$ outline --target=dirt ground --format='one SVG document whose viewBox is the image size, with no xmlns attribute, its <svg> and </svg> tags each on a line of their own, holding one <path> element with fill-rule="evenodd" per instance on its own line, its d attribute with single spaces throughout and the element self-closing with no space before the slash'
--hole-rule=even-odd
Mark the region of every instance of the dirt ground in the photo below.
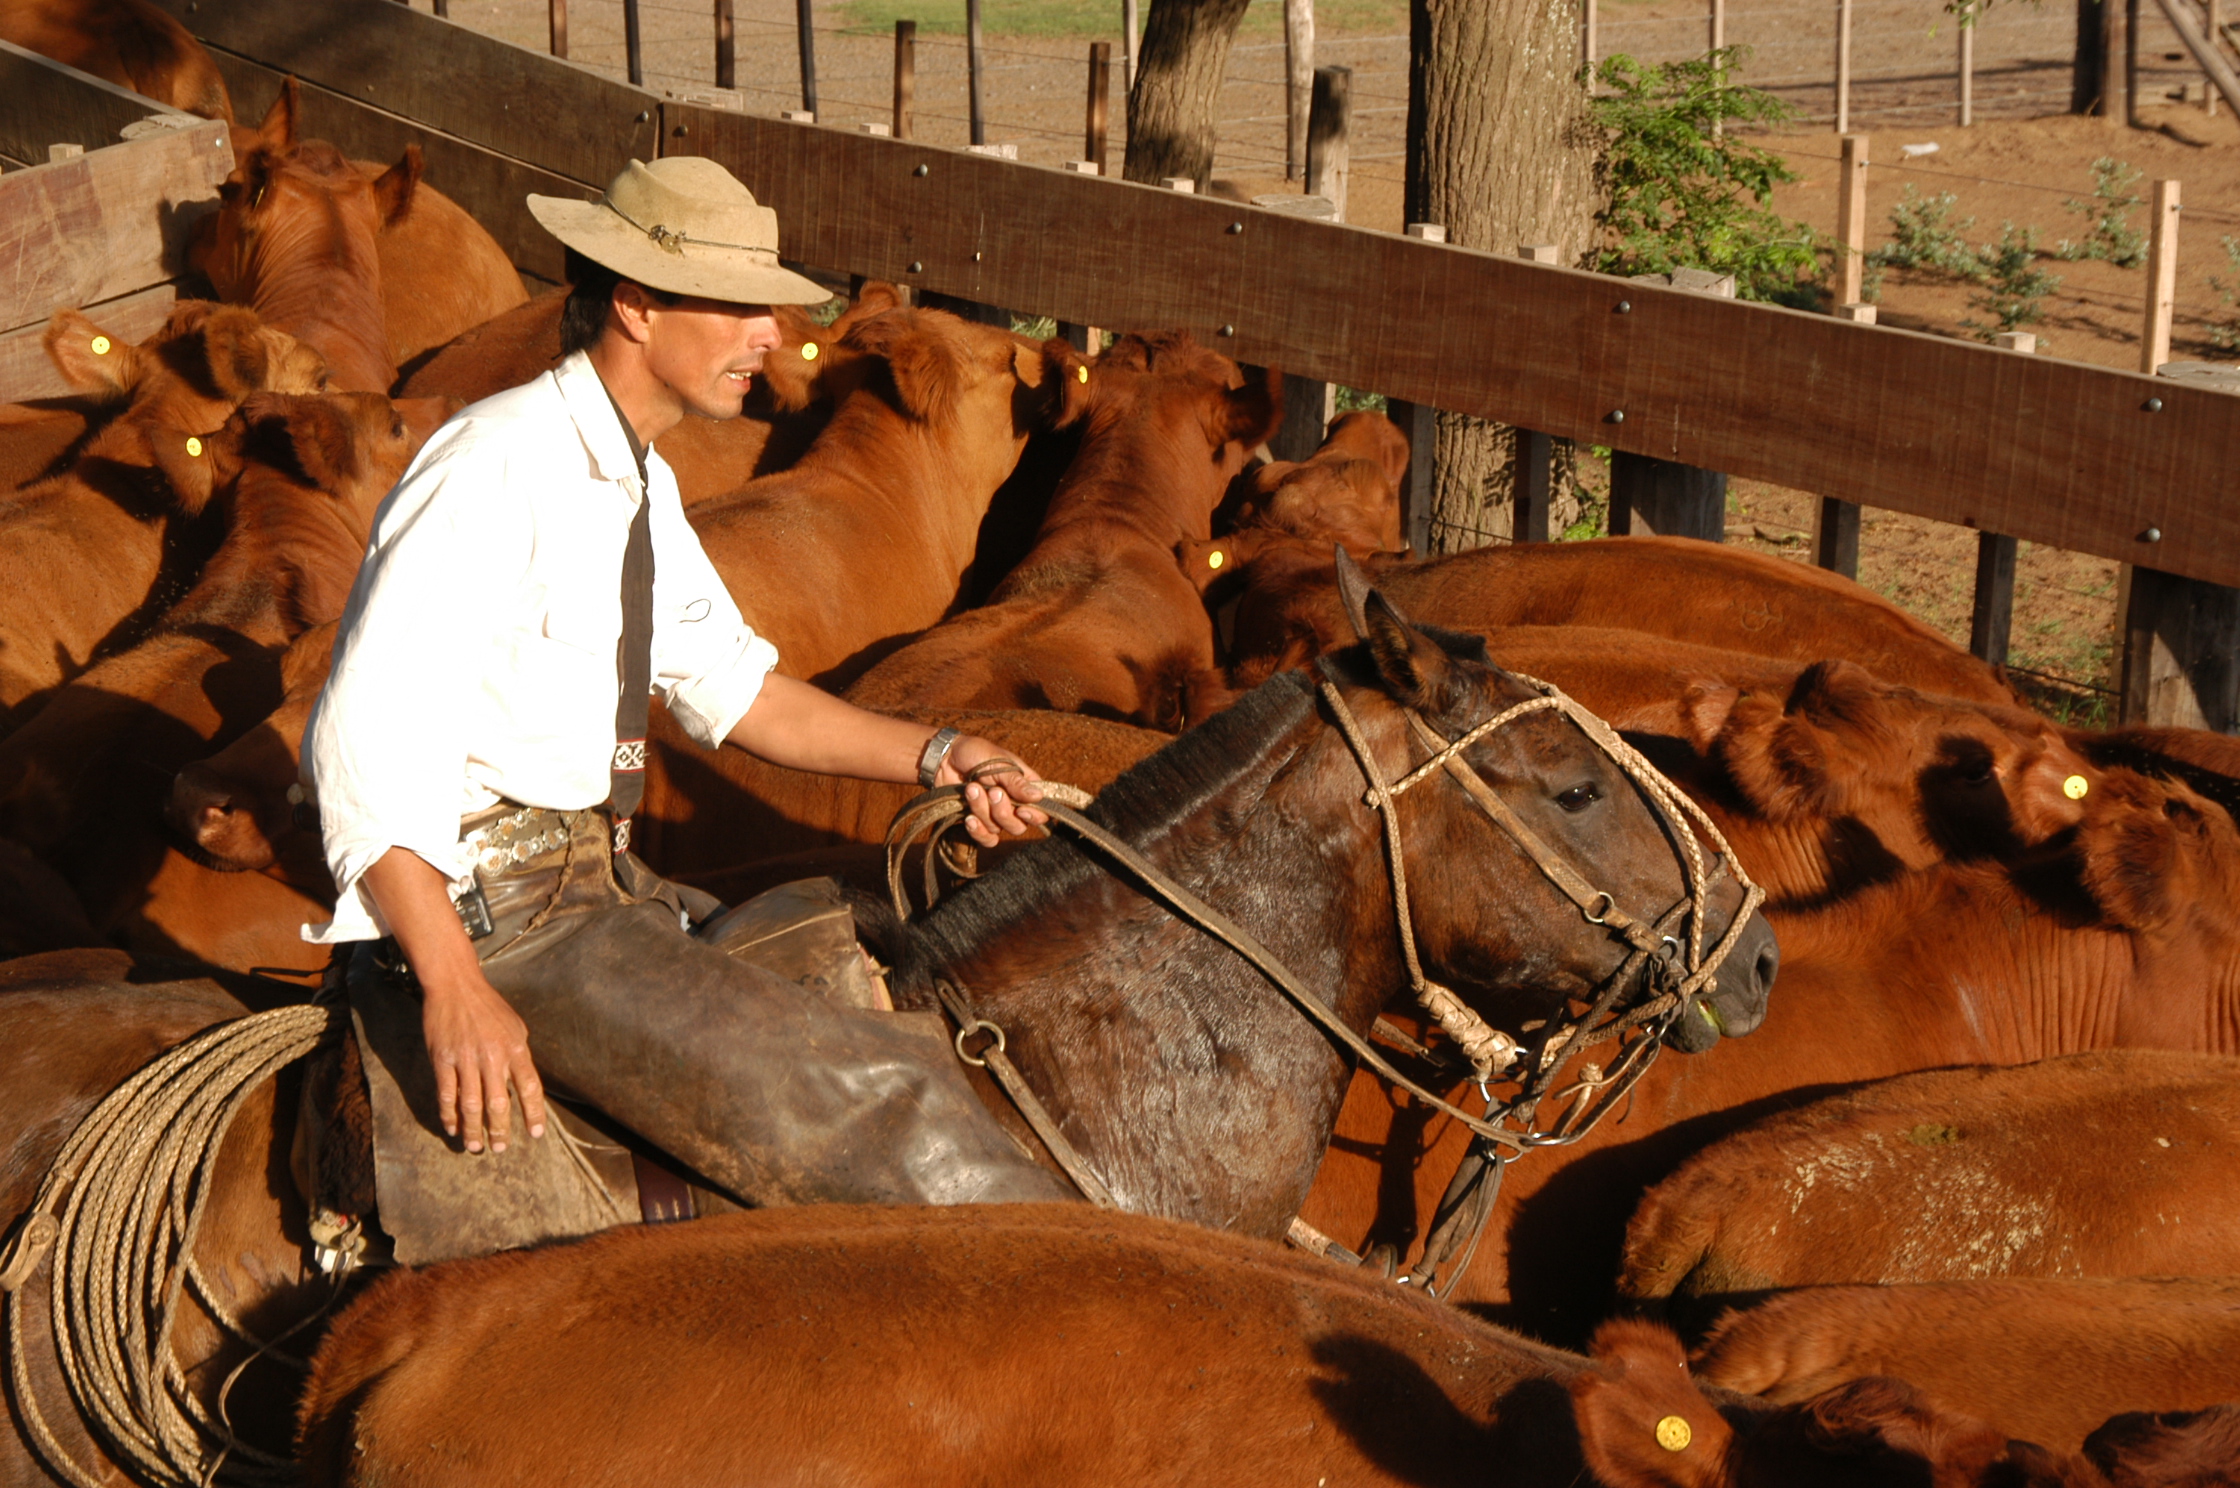
<svg viewBox="0 0 2240 1488">
<path fill-rule="evenodd" d="M 2087 221 L 2064 203 L 2092 197 L 2094 160 L 2116 158 L 2141 171 L 2140 196 L 2154 178 L 2178 178 L 2185 198 L 2173 358 L 2233 358 L 2211 340 L 2212 325 L 2240 323 L 2240 270 L 2221 240 L 2240 237 L 2240 121 L 2163 97 L 2200 77 L 2151 6 L 2142 33 L 2142 128 L 2068 115 L 2074 6 L 1995 0 L 1974 37 L 1976 124 L 1957 127 L 1956 31 L 1940 0 L 1854 0 L 1852 128 L 1870 135 L 1869 248 L 1890 237 L 1889 213 L 1909 183 L 1924 196 L 1950 191 L 1968 243 L 1990 243 L 2006 222 L 2035 230 L 2044 252 L 2035 266 L 2062 281 L 2045 299 L 2038 353 L 2112 366 L 2138 365 L 2145 271 L 2051 256 L 2061 239 L 2082 239 Z M 1082 157 L 1086 43 L 1114 43 L 1110 154 L 1115 170 L 1126 145 L 1118 3 L 1042 0 L 1025 9 L 990 0 L 990 18 L 1032 17 L 986 39 L 987 138 L 1042 164 Z M 918 19 L 917 135 L 952 145 L 968 140 L 962 0 L 816 0 L 820 121 L 848 125 L 889 117 L 894 16 Z M 1762 138 L 1801 178 L 1775 195 L 1776 210 L 1833 236 L 1837 140 L 1832 130 L 1836 8 L 1831 0 L 1729 0 L 1726 40 L 1750 48 L 1739 77 L 1781 95 L 1796 113 L 1786 130 Z M 2113 676 L 2117 565 L 2024 543 L 2020 554 L 2010 659 L 2050 709 L 2086 720 L 2107 717 Z M 1396 0 L 1334 0 L 1321 8 L 1316 61 L 1353 67 L 1351 220 L 1395 232 L 1401 227 L 1407 52 L 1405 6 Z M 1254 0 L 1221 96 L 1215 190 L 1238 199 L 1286 190 L 1282 105 L 1283 54 L 1277 0 Z M 1965 643 L 1972 595 L 1975 534 L 1955 527 L 1871 509 L 1863 518 L 1861 581 Z M 738 92 L 753 112 L 801 106 L 793 0 L 736 0 Z M 1598 51 L 1661 60 L 1697 55 L 1708 43 L 1708 0 L 1599 0 Z M 711 87 L 713 58 L 709 7 L 642 0 L 647 85 L 679 92 Z M 1764 483 L 1737 480 L 1730 494 L 1729 540 L 1808 562 L 1815 498 Z M 1892 270 L 1881 279 L 1879 307 L 1883 323 L 1965 338 L 1974 288 L 1932 273 Z M 570 0 L 574 59 L 619 77 L 623 70 L 621 0 Z M 545 0 L 451 0 L 452 18 L 526 46 L 545 44 Z M 1600 484 L 1596 462 L 1582 460 L 1582 483 Z M 1905 159 L 1901 145 L 1937 147 Z"/>
</svg>

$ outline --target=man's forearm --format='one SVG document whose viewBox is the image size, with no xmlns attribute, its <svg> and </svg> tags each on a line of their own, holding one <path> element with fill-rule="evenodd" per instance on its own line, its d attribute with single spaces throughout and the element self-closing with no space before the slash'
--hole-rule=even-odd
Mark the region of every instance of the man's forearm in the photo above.
<svg viewBox="0 0 2240 1488">
<path fill-rule="evenodd" d="M 753 706 L 728 735 L 728 742 L 772 763 L 808 772 L 903 783 L 915 782 L 920 754 L 932 730 L 927 726 L 872 713 L 833 696 L 808 683 L 774 673 L 768 676 Z"/>
<path fill-rule="evenodd" d="M 456 988 L 462 976 L 471 971 L 479 978 L 479 960 L 451 902 L 447 881 L 439 870 L 408 849 L 392 847 L 366 871 L 363 881 L 428 997 L 442 997 Z"/>
</svg>

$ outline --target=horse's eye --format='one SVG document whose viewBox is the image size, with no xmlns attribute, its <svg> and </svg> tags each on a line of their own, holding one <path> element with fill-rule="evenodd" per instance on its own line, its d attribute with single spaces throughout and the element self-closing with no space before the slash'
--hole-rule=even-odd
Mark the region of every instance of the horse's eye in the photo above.
<svg viewBox="0 0 2240 1488">
<path fill-rule="evenodd" d="M 1589 782 L 1573 786 L 1555 797 L 1556 803 L 1565 811 L 1575 813 L 1583 810 L 1600 798 L 1600 791 L 1595 784 Z"/>
</svg>

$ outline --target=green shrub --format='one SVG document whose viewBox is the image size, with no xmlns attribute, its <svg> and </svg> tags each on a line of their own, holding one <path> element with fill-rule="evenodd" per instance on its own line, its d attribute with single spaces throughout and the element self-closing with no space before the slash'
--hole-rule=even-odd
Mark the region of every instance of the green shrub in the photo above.
<svg viewBox="0 0 2240 1488">
<path fill-rule="evenodd" d="M 1970 297 L 1969 305 L 1994 317 L 1991 324 L 1968 319 L 1960 322 L 1987 342 L 1997 334 L 2040 322 L 2044 315 L 2042 300 L 2060 286 L 2061 279 L 2037 268 L 2038 247 L 2035 227 L 2018 228 L 2010 221 L 2002 224 L 2001 239 L 1978 250 L 1983 292 Z"/>
<path fill-rule="evenodd" d="M 2144 173 L 2118 160 L 2103 156 L 2093 161 L 2094 191 L 2092 199 L 2066 199 L 2065 208 L 2089 219 L 2089 230 L 2082 242 L 2061 241 L 2055 250 L 2058 257 L 2068 260 L 2098 259 L 2125 268 L 2139 267 L 2146 260 L 2147 236 L 2129 225 L 2129 211 L 2145 200 L 2132 190 Z"/>
<path fill-rule="evenodd" d="M 1790 107 L 1770 94 L 1729 82 L 1730 69 L 1746 54 L 1743 48 L 1725 48 L 1698 59 L 1656 66 L 1616 53 L 1594 71 L 1602 92 L 1592 103 L 1594 118 L 1610 139 L 1600 172 L 1609 203 L 1598 219 L 1604 237 L 1589 266 L 1611 274 L 1668 273 L 1679 267 L 1734 275 L 1739 297 L 1815 307 L 1815 238 L 1810 228 L 1769 210 L 1773 186 L 1798 179 L 1780 157 L 1717 125 L 1777 123 L 1791 116 Z"/>
<path fill-rule="evenodd" d="M 1949 191 L 1924 198 L 1910 181 L 1904 185 L 1904 198 L 1890 210 L 1892 239 L 1868 253 L 1868 267 L 1934 272 L 1969 281 L 1981 280 L 1984 265 L 1963 236 L 1975 224 L 1975 217 L 1953 220 L 1951 214 L 1958 197 Z"/>
</svg>

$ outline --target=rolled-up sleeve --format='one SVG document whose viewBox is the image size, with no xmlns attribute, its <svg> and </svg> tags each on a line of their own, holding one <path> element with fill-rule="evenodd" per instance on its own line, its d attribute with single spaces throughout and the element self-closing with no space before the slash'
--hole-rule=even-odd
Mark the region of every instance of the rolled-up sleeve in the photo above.
<svg viewBox="0 0 2240 1488">
<path fill-rule="evenodd" d="M 672 481 L 654 496 L 656 619 L 653 664 L 654 689 L 686 733 L 705 748 L 717 748 L 752 705 L 779 658 L 775 647 L 750 628 L 678 506 Z"/>
<path fill-rule="evenodd" d="M 369 868 L 394 846 L 427 860 L 457 885 L 469 872 L 458 837 L 471 727 L 484 679 L 496 597 L 517 586 L 529 560 L 531 524 L 508 476 L 505 456 L 454 428 L 439 433 L 384 503 L 338 630 L 332 672 L 306 731 L 306 758 L 317 795 L 327 861 L 339 893 L 335 923 L 306 934 L 315 941 L 351 940 L 388 932 L 361 881 Z"/>
</svg>

